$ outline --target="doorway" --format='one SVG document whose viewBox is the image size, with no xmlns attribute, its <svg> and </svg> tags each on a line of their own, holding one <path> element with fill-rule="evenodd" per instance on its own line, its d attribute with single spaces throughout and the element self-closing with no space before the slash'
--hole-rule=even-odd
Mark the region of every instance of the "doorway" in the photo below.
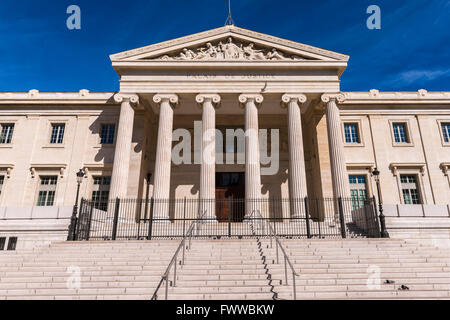
<svg viewBox="0 0 450 320">
<path fill-rule="evenodd" d="M 216 212 L 217 220 L 222 223 L 231 222 L 243 222 L 245 215 L 245 173 L 241 172 L 237 173 L 230 173 L 216 173 Z"/>
</svg>

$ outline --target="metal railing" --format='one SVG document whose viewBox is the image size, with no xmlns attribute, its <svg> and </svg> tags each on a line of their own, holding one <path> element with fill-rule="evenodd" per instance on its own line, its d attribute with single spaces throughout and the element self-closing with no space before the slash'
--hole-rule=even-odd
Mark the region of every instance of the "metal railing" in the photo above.
<svg viewBox="0 0 450 320">
<path fill-rule="evenodd" d="M 190 226 L 186 234 L 181 241 L 166 270 L 161 278 L 160 282 L 156 288 L 151 300 L 158 300 L 158 292 L 161 288 L 164 282 L 165 284 L 165 300 L 168 300 L 169 278 L 172 267 L 174 268 L 173 275 L 173 281 L 171 285 L 173 287 L 177 286 L 176 285 L 177 268 L 178 256 L 182 249 L 182 256 L 180 261 L 180 265 L 183 266 L 185 262 L 186 244 L 187 239 L 189 239 L 189 243 L 187 247 L 187 251 L 191 249 L 193 231 L 199 232 L 200 228 L 199 224 L 206 213 L 206 211 L 201 214 L 199 218 L 194 221 Z"/>
<path fill-rule="evenodd" d="M 256 207 L 260 212 L 263 220 L 271 223 L 278 237 L 293 238 L 321 238 L 380 237 L 379 223 L 374 200 L 369 199 L 361 201 L 350 198 L 304 198 L 302 199 L 162 199 L 116 199 L 107 201 L 103 204 L 90 200 L 82 200 L 77 224 L 75 240 L 82 241 L 175 239 L 185 237 L 188 226 L 198 218 L 200 212 L 208 211 L 208 215 L 203 219 L 205 223 L 201 232 L 194 234 L 198 238 L 247 238 L 254 237 L 251 229 L 243 221 L 248 218 L 247 211 Z M 268 235 L 256 234 L 261 238 Z"/>
<path fill-rule="evenodd" d="M 268 229 L 269 233 L 270 243 L 270 248 L 273 248 L 273 239 L 275 239 L 276 247 L 276 263 L 279 264 L 279 249 L 282 253 L 284 258 L 285 282 L 285 286 L 289 286 L 288 279 L 288 266 L 290 267 L 292 275 L 293 285 L 293 297 L 296 301 L 296 276 L 298 276 L 293 265 L 282 244 L 274 229 L 270 223 L 262 218 L 262 216 L 259 210 L 255 210 L 252 214 L 251 221 L 257 221 L 261 222 L 267 227 L 263 227 L 264 230 Z M 253 215 L 256 213 L 258 217 L 254 219 Z"/>
</svg>

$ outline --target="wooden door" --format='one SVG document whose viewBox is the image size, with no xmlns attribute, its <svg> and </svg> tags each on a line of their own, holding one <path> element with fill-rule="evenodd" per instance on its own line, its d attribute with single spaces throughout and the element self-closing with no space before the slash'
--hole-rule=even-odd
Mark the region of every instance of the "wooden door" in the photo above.
<svg viewBox="0 0 450 320">
<path fill-rule="evenodd" d="M 245 214 L 245 173 L 216 173 L 216 215 L 219 222 L 242 222 Z"/>
</svg>

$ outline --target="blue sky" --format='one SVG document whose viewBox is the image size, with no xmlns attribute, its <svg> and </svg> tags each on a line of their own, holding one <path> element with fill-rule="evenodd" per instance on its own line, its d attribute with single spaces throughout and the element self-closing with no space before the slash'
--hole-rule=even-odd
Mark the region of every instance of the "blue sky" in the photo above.
<svg viewBox="0 0 450 320">
<path fill-rule="evenodd" d="M 0 6 L 0 91 L 27 91 L 34 88 L 43 91 L 77 91 L 84 88 L 94 91 L 118 91 L 118 77 L 111 66 L 110 54 L 222 26 L 227 18 L 226 0 L 127 0 L 2 0 Z M 232 0 L 233 16 L 237 26 L 350 55 L 349 67 L 342 77 L 341 90 L 368 90 L 374 88 L 382 90 L 416 90 L 421 89 L 450 91 L 450 0 L 307 0 Z M 82 15 L 82 29 L 78 31 L 68 30 L 66 26 L 66 9 L 71 4 L 79 5 Z M 381 8 L 382 30 L 370 30 L 366 28 L 367 7 L 374 4 Z"/>
</svg>

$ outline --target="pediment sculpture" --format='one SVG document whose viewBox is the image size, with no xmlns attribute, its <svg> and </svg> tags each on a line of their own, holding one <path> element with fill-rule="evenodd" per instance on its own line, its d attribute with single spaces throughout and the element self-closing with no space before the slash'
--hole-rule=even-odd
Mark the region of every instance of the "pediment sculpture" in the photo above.
<svg viewBox="0 0 450 320">
<path fill-rule="evenodd" d="M 206 43 L 206 46 L 193 49 L 185 48 L 180 52 L 172 55 L 166 55 L 156 58 L 156 60 L 171 61 L 213 60 L 235 60 L 246 61 L 244 60 L 253 61 L 292 61 L 305 60 L 304 58 L 294 55 L 288 55 L 274 48 L 270 49 L 265 48 L 261 49 L 256 49 L 254 43 L 242 44 L 244 43 L 235 43 L 233 38 L 229 37 L 226 43 L 220 42 L 214 45 L 210 42 Z"/>
</svg>

